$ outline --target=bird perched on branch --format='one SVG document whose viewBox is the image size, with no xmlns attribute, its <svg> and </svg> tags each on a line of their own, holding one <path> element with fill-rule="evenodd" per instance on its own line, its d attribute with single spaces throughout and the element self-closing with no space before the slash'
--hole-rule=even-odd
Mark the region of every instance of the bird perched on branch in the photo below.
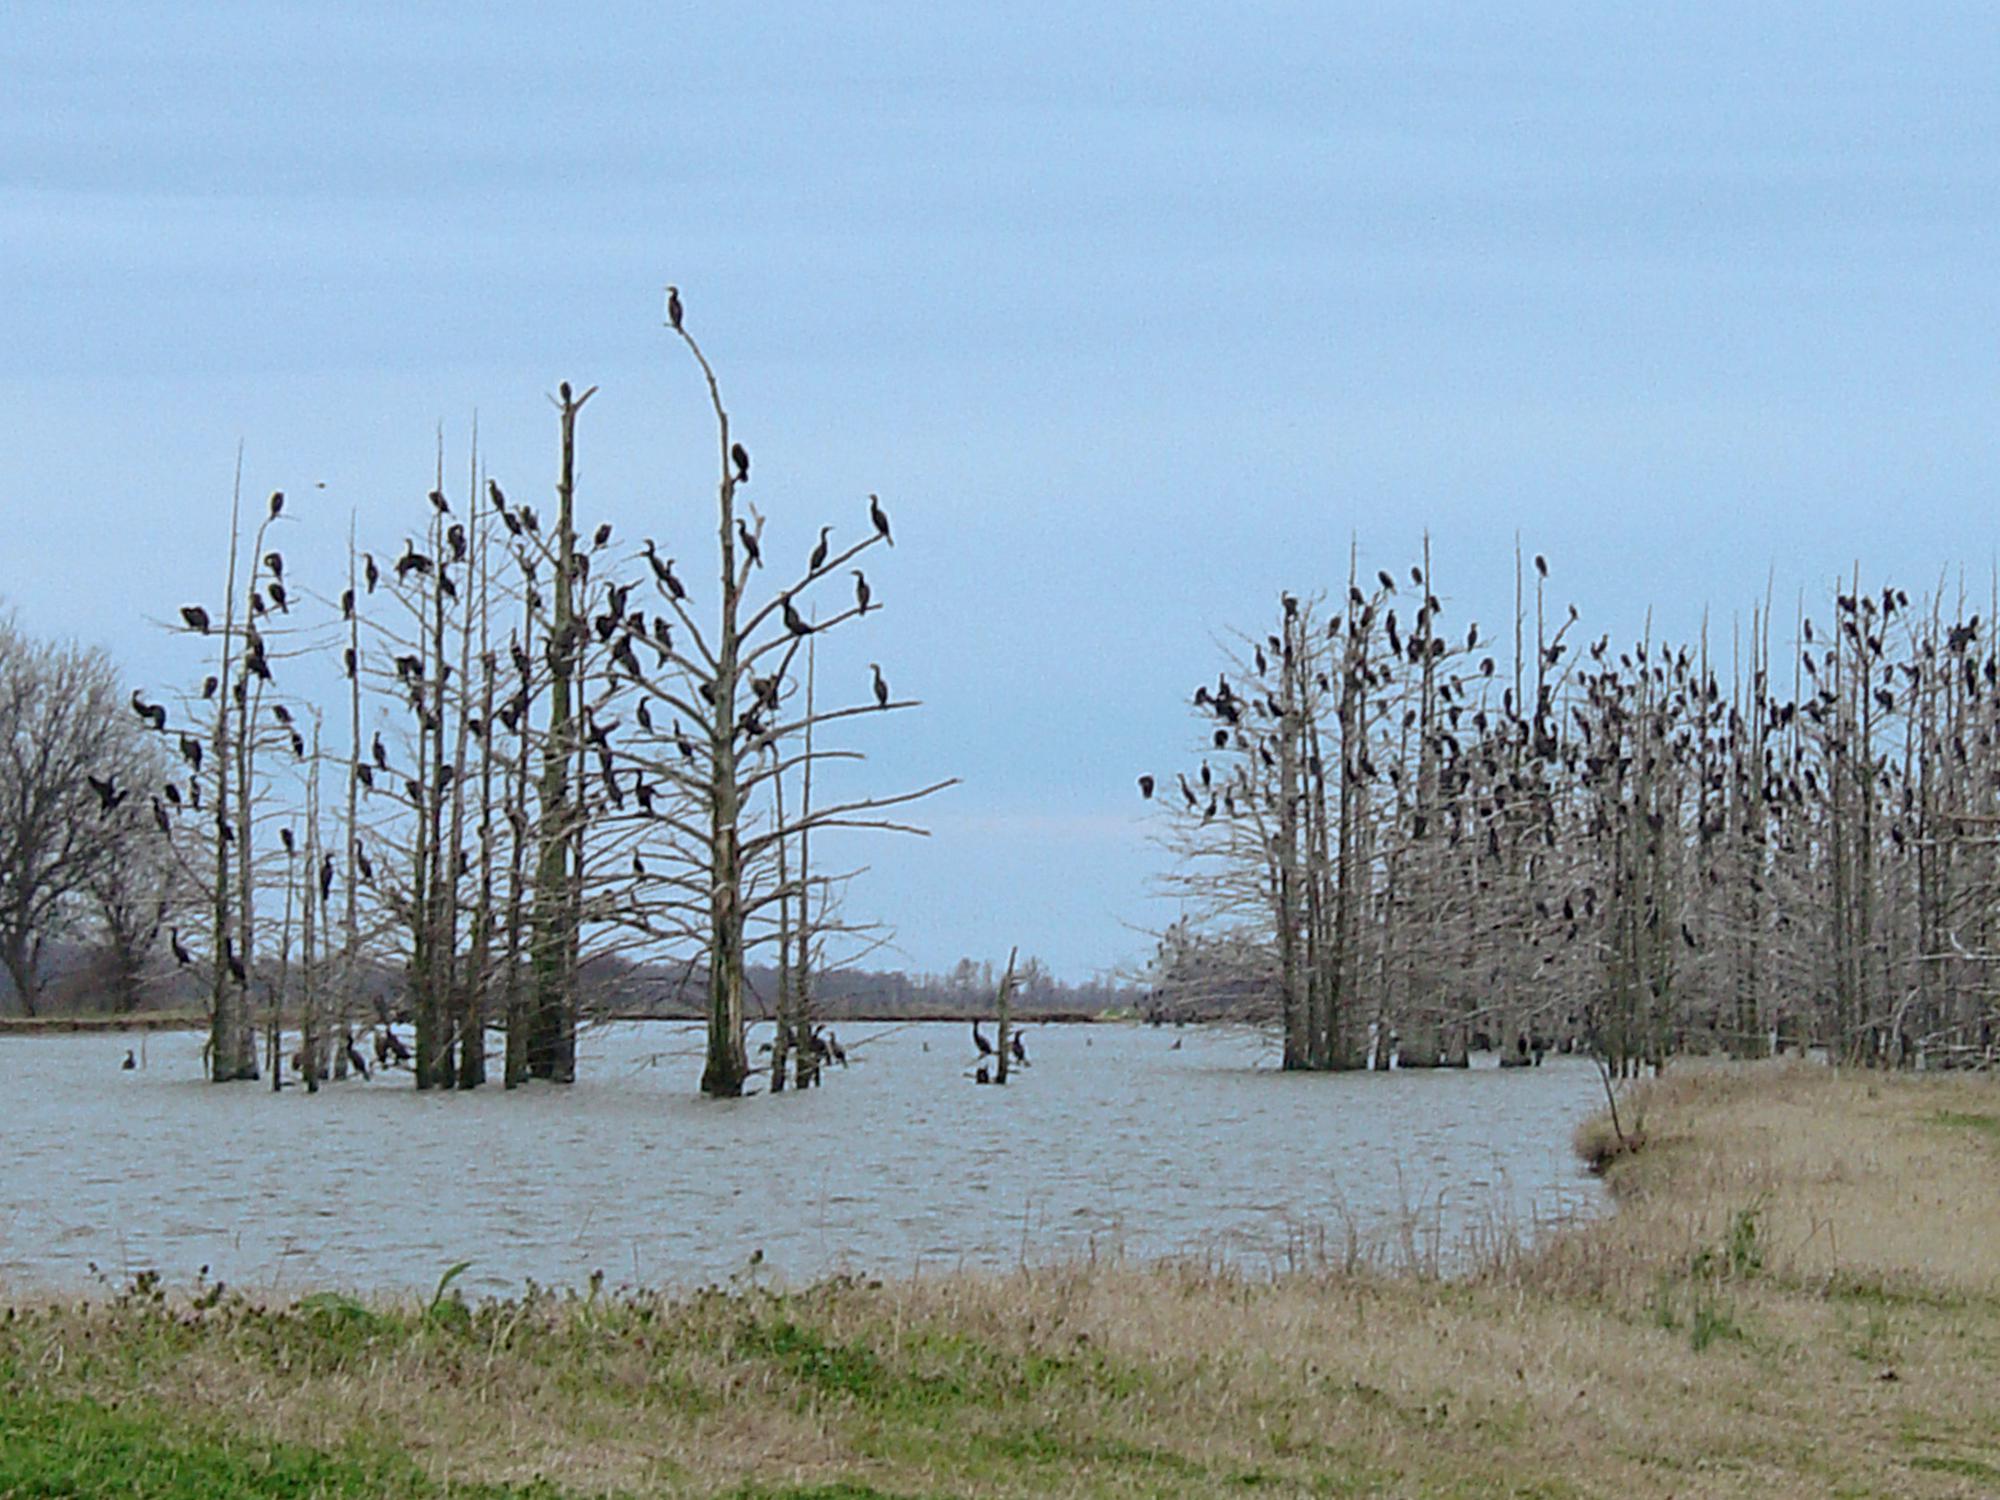
<svg viewBox="0 0 2000 1500">
<path fill-rule="evenodd" d="M 828 525 L 820 528 L 819 540 L 809 558 L 809 573 L 816 574 L 825 564 L 829 551 L 828 537 L 832 528 Z"/>
<path fill-rule="evenodd" d="M 858 568 L 852 570 L 855 581 L 855 593 L 858 614 L 865 614 L 870 607 L 872 592 L 864 574 Z"/>
<path fill-rule="evenodd" d="M 1149 774 L 1138 776 L 1138 786 L 1143 800 L 1149 800 L 1153 797 L 1155 786 L 1155 778 Z"/>
<path fill-rule="evenodd" d="M 879 665 L 871 662 L 870 664 L 873 675 L 873 692 L 879 709 L 886 709 L 889 702 L 889 689 L 882 675 Z"/>
<path fill-rule="evenodd" d="M 181 607 L 180 613 L 189 628 L 204 635 L 208 634 L 211 628 L 210 618 L 204 607 L 197 605 Z"/>
<path fill-rule="evenodd" d="M 876 494 L 870 493 L 870 518 L 876 532 L 889 544 L 893 546 L 893 539 L 888 518 L 880 503 L 879 498 Z"/>
<path fill-rule="evenodd" d="M 681 331 L 682 327 L 683 308 L 677 286 L 669 285 L 666 289 L 666 318 L 668 326 L 676 331 Z"/>
<path fill-rule="evenodd" d="M 755 535 L 741 518 L 737 518 L 737 529 L 739 541 L 752 566 L 761 566 L 761 550 Z"/>
<path fill-rule="evenodd" d="M 281 514 L 285 501 L 285 497 L 282 491 L 274 491 L 269 498 L 269 517 L 274 520 Z"/>
<path fill-rule="evenodd" d="M 787 594 L 781 598 L 781 613 L 786 628 L 792 635 L 800 637 L 811 634 L 815 627 L 806 622 L 797 612 L 792 602 L 791 596 Z"/>
<path fill-rule="evenodd" d="M 979 1030 L 980 1022 L 975 1018 L 972 1023 L 972 1036 L 979 1055 L 983 1057 L 992 1055 L 993 1049 L 991 1042 Z"/>
<path fill-rule="evenodd" d="M 167 722 L 167 711 L 163 705 L 147 704 L 143 699 L 139 691 L 134 689 L 131 696 L 131 705 L 138 718 L 147 723 L 155 732 L 164 732 Z"/>
<path fill-rule="evenodd" d="M 736 471 L 736 482 L 740 484 L 748 484 L 750 476 L 750 459 L 746 449 L 739 441 L 731 444 L 730 457 Z"/>
</svg>

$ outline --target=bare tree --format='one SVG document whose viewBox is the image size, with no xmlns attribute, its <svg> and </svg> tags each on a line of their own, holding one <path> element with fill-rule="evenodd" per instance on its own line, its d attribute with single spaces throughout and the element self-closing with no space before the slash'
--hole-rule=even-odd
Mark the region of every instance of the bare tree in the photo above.
<svg viewBox="0 0 2000 1500">
<path fill-rule="evenodd" d="M 121 694 L 113 665 L 101 651 L 72 645 L 35 641 L 8 620 L 0 621 L 0 960 L 12 980 L 24 1014 L 35 1015 L 41 1002 L 47 944 L 79 929 L 91 896 L 113 892 L 115 873 L 136 839 L 157 835 L 149 818 L 141 822 L 133 812 L 146 806 L 152 764 L 140 737 L 155 720 L 145 700 Z M 136 947 L 154 912 L 127 913 L 120 902 L 121 930 Z"/>
</svg>

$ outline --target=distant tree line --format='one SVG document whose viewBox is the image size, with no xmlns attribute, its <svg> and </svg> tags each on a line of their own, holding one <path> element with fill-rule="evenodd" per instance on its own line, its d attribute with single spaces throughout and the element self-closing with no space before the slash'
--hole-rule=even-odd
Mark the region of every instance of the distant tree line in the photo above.
<svg viewBox="0 0 2000 1500">
<path fill-rule="evenodd" d="M 1522 1063 L 1556 1040 L 1583 1042 L 1622 1074 L 1692 1049 L 1756 1057 L 1787 1041 L 1871 1065 L 1991 1060 L 1999 1036 L 2000 686 L 1991 601 L 1862 586 L 1858 569 L 1818 607 L 1781 618 L 1766 599 L 1725 640 L 1589 639 L 1574 607 L 1551 608 L 1546 559 L 1517 560 L 1514 615 L 1499 643 L 1469 620 L 1453 625 L 1425 551 L 1417 566 L 1367 575 L 1353 559 L 1341 593 L 1284 595 L 1267 629 L 1247 633 L 1189 699 L 1202 736 L 1196 756 L 1170 775 L 1141 777 L 1141 793 L 1158 801 L 1182 915 L 1160 938 L 1152 1003 L 1168 1012 L 1223 1011 L 1260 1020 L 1281 1035 L 1286 1068 L 1455 1065 L 1479 1041 Z"/>
</svg>

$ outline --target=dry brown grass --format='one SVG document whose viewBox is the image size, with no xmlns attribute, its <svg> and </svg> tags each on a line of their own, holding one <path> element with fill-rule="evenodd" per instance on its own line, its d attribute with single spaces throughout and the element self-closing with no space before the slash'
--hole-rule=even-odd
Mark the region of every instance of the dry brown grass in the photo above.
<svg viewBox="0 0 2000 1500">
<path fill-rule="evenodd" d="M 404 1445 L 430 1477 L 516 1482 L 544 1474 L 568 1491 L 718 1494 L 846 1482 L 849 1494 L 1148 1495 L 1228 1493 L 1689 1496 L 2000 1495 L 2000 1085 L 1976 1078 L 1894 1079 L 1762 1066 L 1685 1072 L 1631 1096 L 1649 1145 L 1608 1167 L 1618 1212 L 1460 1282 L 1339 1274 L 1257 1280 L 1202 1266 L 1086 1267 L 635 1301 L 548 1298 L 427 1318 L 417 1309 L 262 1310 L 228 1304 L 195 1316 L 150 1304 L 45 1311 L 0 1333 L 14 1377 L 338 1450 L 351 1443 Z"/>
</svg>

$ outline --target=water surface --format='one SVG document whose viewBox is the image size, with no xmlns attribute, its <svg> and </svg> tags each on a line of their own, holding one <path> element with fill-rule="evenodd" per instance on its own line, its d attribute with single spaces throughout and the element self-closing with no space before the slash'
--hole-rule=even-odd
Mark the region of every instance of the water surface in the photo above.
<svg viewBox="0 0 2000 1500">
<path fill-rule="evenodd" d="M 416 1094 L 405 1073 L 273 1096 L 267 1086 L 202 1083 L 198 1033 L 0 1037 L 0 1102 L 7 1128 L 0 1182 L 0 1285 L 12 1290 L 80 1290 L 151 1268 L 180 1283 L 200 1271 L 257 1289 L 429 1290 L 445 1265 L 469 1259 L 468 1289 L 518 1292 L 526 1280 L 576 1286 L 601 1269 L 612 1284 L 693 1285 L 753 1273 L 797 1281 L 838 1270 L 890 1274 L 1090 1255 L 1208 1254 L 1261 1270 L 1345 1255 L 1352 1236 L 1426 1254 L 1493 1227 L 1519 1231 L 1596 1206 L 1600 1192 L 1571 1156 L 1570 1130 L 1601 1098 L 1589 1063 L 1554 1057 L 1541 1069 L 1333 1075 L 1282 1074 L 1266 1041 L 1224 1029 L 1075 1026 L 1029 1029 L 1030 1068 L 1004 1089 L 972 1084 L 970 1031 L 961 1025 L 850 1024 L 839 1029 L 853 1063 L 812 1093 L 718 1102 L 698 1098 L 701 1030 L 674 1022 L 605 1027 L 583 1038 L 576 1086 Z M 146 1066 L 127 1073 L 118 1064 L 136 1044 Z"/>
</svg>

